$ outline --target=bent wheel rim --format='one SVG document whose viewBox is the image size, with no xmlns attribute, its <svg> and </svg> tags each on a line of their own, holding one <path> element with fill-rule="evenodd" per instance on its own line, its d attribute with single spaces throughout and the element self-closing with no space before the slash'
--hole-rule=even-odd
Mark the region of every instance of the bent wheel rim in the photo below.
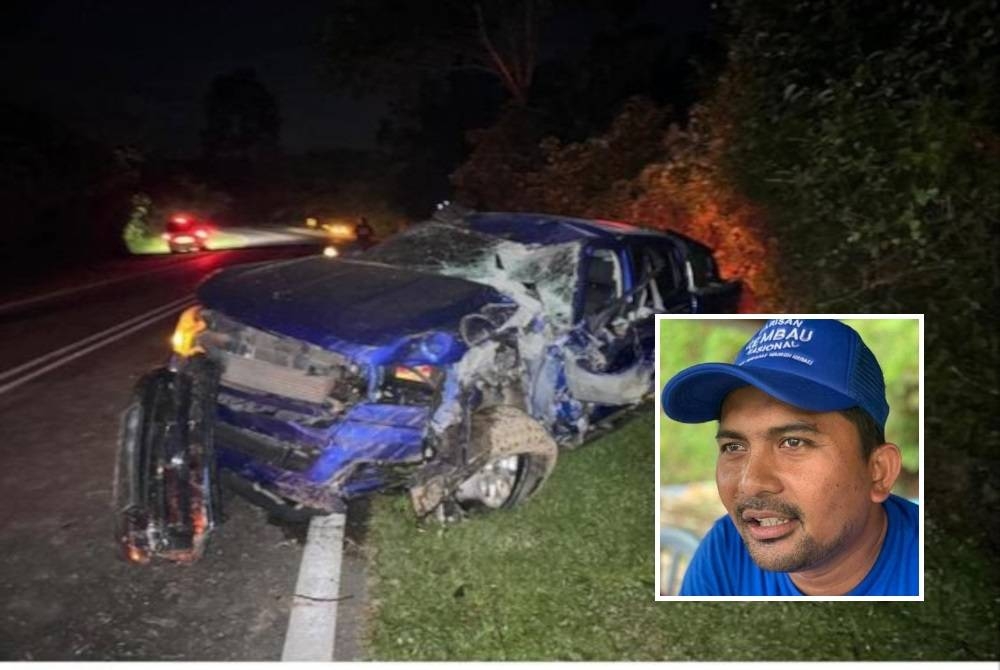
<svg viewBox="0 0 1000 670">
<path fill-rule="evenodd" d="M 460 486 L 457 492 L 458 499 L 462 501 L 477 503 L 486 507 L 496 509 L 501 507 L 510 500 L 515 491 L 522 468 L 522 455 L 513 455 L 492 460 Z"/>
</svg>

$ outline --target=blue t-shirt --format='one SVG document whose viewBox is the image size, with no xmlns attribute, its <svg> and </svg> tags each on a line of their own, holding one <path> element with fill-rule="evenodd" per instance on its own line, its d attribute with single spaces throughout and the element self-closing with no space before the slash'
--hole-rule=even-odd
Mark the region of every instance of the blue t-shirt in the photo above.
<svg viewBox="0 0 1000 670">
<path fill-rule="evenodd" d="M 793 583 L 788 573 L 762 570 L 752 559 L 731 518 L 727 515 L 717 521 L 699 545 L 685 574 L 679 595 L 696 595 L 799 596 L 804 595 Z M 876 562 L 862 581 L 845 596 L 893 596 L 918 595 L 919 583 L 919 521 L 917 505 L 893 494 L 882 504 L 888 516 L 888 524 L 884 541 Z"/>
</svg>

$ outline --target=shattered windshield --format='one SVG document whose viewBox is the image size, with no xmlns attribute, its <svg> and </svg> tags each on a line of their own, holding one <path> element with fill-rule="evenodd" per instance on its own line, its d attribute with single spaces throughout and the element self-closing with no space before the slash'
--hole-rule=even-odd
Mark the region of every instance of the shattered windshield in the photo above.
<svg viewBox="0 0 1000 670">
<path fill-rule="evenodd" d="M 549 316 L 564 323 L 571 320 L 580 244 L 576 242 L 553 245 L 527 245 L 491 236 L 448 223 L 430 222 L 412 228 L 382 243 L 365 254 L 367 260 L 465 279 L 492 286 L 519 301 L 536 292 Z"/>
</svg>

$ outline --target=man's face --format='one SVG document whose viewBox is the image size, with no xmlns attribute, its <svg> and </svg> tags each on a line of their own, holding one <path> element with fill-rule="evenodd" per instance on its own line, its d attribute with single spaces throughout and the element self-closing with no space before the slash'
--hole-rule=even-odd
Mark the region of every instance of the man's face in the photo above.
<svg viewBox="0 0 1000 670">
<path fill-rule="evenodd" d="M 866 519 L 870 513 L 872 480 L 862 454 L 856 427 L 838 412 L 811 412 L 790 406 L 751 386 L 732 391 L 723 404 L 717 441 L 720 450 L 716 471 L 717 485 L 723 503 L 741 535 L 753 560 L 763 569 L 789 573 L 829 566 L 857 546 Z"/>
</svg>

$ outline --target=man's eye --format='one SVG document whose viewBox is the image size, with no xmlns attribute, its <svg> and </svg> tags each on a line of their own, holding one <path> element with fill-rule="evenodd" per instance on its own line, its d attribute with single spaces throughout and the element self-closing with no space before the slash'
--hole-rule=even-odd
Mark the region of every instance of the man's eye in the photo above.
<svg viewBox="0 0 1000 670">
<path fill-rule="evenodd" d="M 806 446 L 806 442 L 800 438 L 792 437 L 787 437 L 782 440 L 781 445 L 787 447 L 792 448 L 796 448 Z"/>
<path fill-rule="evenodd" d="M 725 443 L 721 444 L 719 448 L 721 453 L 725 454 L 730 453 L 738 452 L 743 450 L 743 445 L 739 443 L 732 442 L 730 443 Z"/>
</svg>

